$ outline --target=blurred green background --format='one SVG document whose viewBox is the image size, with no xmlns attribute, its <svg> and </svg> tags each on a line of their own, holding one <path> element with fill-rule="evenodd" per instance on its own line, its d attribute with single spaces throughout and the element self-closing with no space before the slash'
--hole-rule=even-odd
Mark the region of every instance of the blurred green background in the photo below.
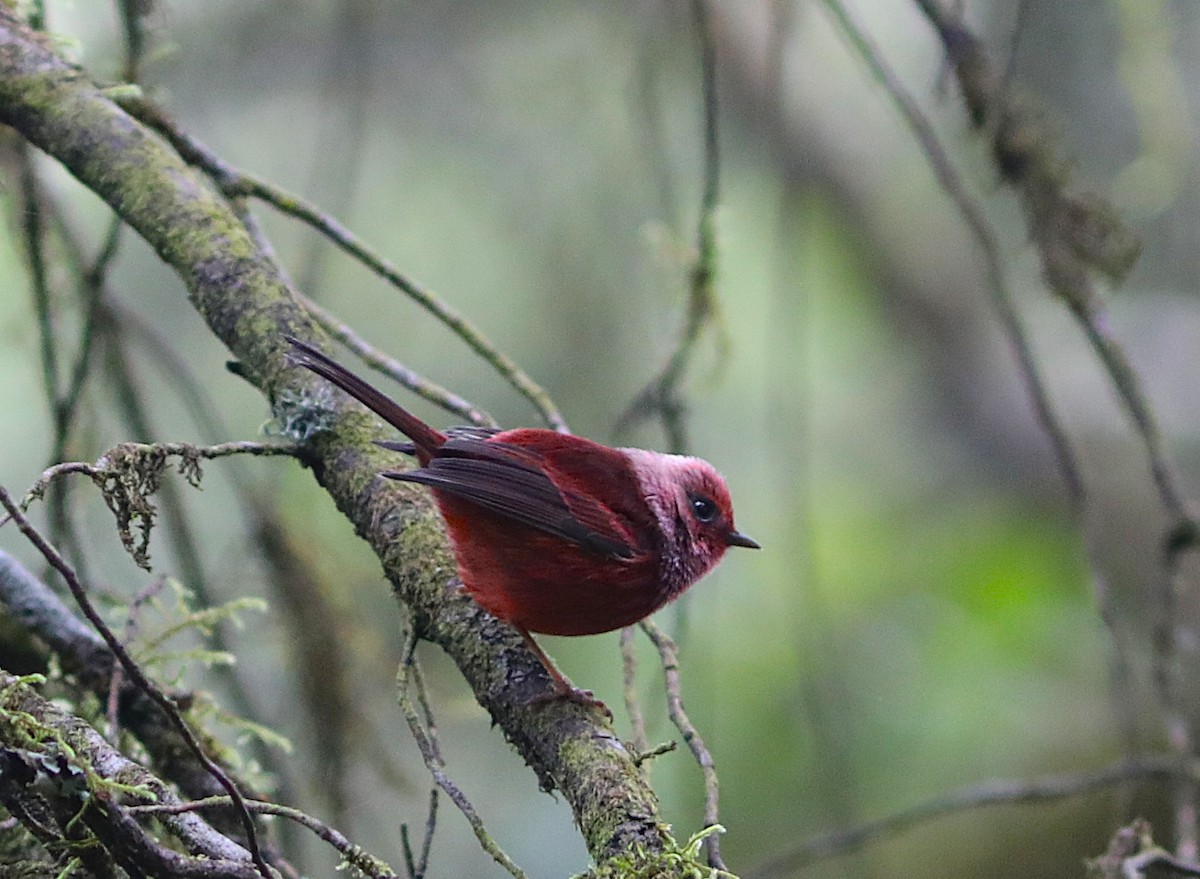
<svg viewBox="0 0 1200 879">
<path fill-rule="evenodd" d="M 1163 576 L 1158 552 L 1164 524 L 1140 444 L 1076 326 L 1044 289 L 1020 214 L 968 127 L 934 35 L 909 2 L 850 5 L 922 106 L 999 234 L 1009 279 L 1057 411 L 1077 448 L 1090 494 L 1084 522 L 1075 518 L 987 297 L 979 253 L 914 140 L 820 3 L 713 3 L 720 69 L 722 192 L 718 219 L 721 325 L 704 343 L 686 385 L 693 449 L 727 475 L 742 527 L 765 551 L 738 553 L 659 619 L 682 643 L 684 699 L 720 770 L 724 854 L 734 872 L 748 872 L 800 842 L 977 782 L 1102 766 L 1133 748 L 1161 749 L 1161 724 L 1150 684 L 1149 647 Z M 617 435 L 616 420 L 668 356 L 681 322 L 702 177 L 699 59 L 689 8 L 683 2 L 259 2 L 151 3 L 144 88 L 227 161 L 313 200 L 472 320 L 550 392 L 577 433 L 620 445 L 663 446 L 652 423 Z M 1052 4 L 967 3 L 967 20 L 1060 137 L 1076 182 L 1109 198 L 1144 241 L 1143 259 L 1109 301 L 1110 325 L 1138 371 L 1188 485 L 1194 485 L 1200 447 L 1196 112 L 1200 8 L 1188 2 L 1070 1 Z M 295 753 L 278 756 L 290 802 L 325 818 L 329 796 L 312 769 L 323 744 L 320 720 L 300 708 L 292 631 L 267 586 L 231 483 L 244 478 L 279 503 L 338 611 L 357 710 L 343 781 L 349 800 L 343 831 L 398 866 L 397 826 L 424 824 L 428 779 L 394 701 L 401 617 L 373 557 L 302 469 L 283 459 L 207 466 L 203 492 L 185 493 L 215 596 L 263 595 L 271 606 L 229 636 L 257 718 L 294 741 Z M 993 808 L 941 820 L 798 875 L 1075 876 L 1130 814 L 1148 814 L 1169 838 L 1162 793 L 1146 786 L 1043 805 Z M 296 284 L 379 346 L 512 425 L 535 423 L 532 410 L 444 328 L 305 228 L 260 206 L 255 209 Z M 503 847 L 534 877 L 582 871 L 587 857 L 565 804 L 541 791 L 443 656 L 424 650 L 448 767 Z M 262 437 L 270 414 L 264 400 L 225 369 L 226 354 L 188 305 L 182 285 L 130 234 L 114 268 L 112 291 L 187 363 L 220 411 L 227 435 L 209 436 L 149 352 L 134 361 L 158 439 L 208 442 Z M 0 484 L 22 491 L 47 464 L 50 429 L 11 179 L 0 179 L 10 220 L 0 262 Z M 107 4 L 49 3 L 49 22 L 94 77 L 118 77 L 122 52 L 115 11 Z M 102 501 L 81 485 L 72 506 L 87 530 L 95 588 L 128 597 L 148 581 L 121 552 Z M 573 680 L 620 704 L 620 658 L 616 635 L 543 641 Z M 685 837 L 702 825 L 703 789 L 697 765 L 680 749 L 653 764 L 666 818 Z M 443 802 L 431 875 L 500 875 L 451 806 Z M 91 385 L 74 457 L 89 460 L 129 435 L 102 380 Z M 91 253 L 100 247 L 106 209 L 48 163 L 49 180 Z M 1112 699 L 1112 640 L 1098 618 L 1091 566 L 1111 593 L 1134 698 Z M 651 742 L 680 738 L 666 718 L 655 660 L 641 642 L 641 688 Z M 176 573 L 166 520 L 151 545 L 158 571 Z M 302 838 L 313 874 L 327 874 L 335 860 Z M 190 668 L 182 682 L 222 693 L 223 682 Z M 1185 600 L 1176 623 L 1190 636 L 1193 607 Z M 0 546 L 31 558 L 10 528 Z M 447 416 L 416 405 L 435 425 Z"/>
</svg>

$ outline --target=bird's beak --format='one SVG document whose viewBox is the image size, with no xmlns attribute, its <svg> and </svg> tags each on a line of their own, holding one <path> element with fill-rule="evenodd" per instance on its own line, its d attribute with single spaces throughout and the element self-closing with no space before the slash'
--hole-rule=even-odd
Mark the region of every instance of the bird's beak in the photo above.
<svg viewBox="0 0 1200 879">
<path fill-rule="evenodd" d="M 727 545 L 736 546 L 754 549 L 761 549 L 761 545 L 751 538 L 736 531 L 730 531 L 726 536 Z"/>
</svg>

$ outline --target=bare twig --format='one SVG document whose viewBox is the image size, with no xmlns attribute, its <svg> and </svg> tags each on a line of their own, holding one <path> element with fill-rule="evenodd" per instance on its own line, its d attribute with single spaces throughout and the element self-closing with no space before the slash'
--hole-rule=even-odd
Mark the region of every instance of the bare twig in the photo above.
<svg viewBox="0 0 1200 879">
<path fill-rule="evenodd" d="M 81 610 L 105 642 L 130 679 L 160 707 L 194 756 L 226 791 L 232 800 L 235 812 L 240 816 L 247 846 L 256 867 L 264 879 L 273 879 L 272 873 L 259 848 L 256 828 L 242 796 L 229 776 L 205 753 L 175 706 L 143 673 L 96 610 L 73 569 L 30 523 L 4 488 L 0 486 L 0 502 L 18 528 L 50 564 L 63 578 Z"/>
<path fill-rule="evenodd" d="M 877 47 L 840 0 L 825 0 L 825 4 L 873 76 L 880 82 L 920 146 L 938 182 L 962 216 L 983 257 L 991 303 L 1013 351 L 1017 368 L 1038 420 L 1049 439 L 1075 517 L 1082 520 L 1086 512 L 1087 494 L 1078 459 L 1066 431 L 1054 410 L 1012 295 L 996 235 L 979 202 L 972 197 L 928 118 Z M 1084 548 L 1098 612 L 1109 636 L 1109 672 L 1114 711 L 1123 727 L 1128 725 L 1134 699 L 1130 687 L 1130 665 L 1116 624 L 1111 595 L 1094 557 L 1094 549 L 1085 538 Z M 1013 37 L 1014 45 L 1022 32 L 1026 3 L 1020 3 Z M 1128 745 L 1133 746 L 1133 736 L 1125 735 Z M 1004 80 L 1007 84 L 1011 70 L 1005 69 Z"/>
<path fill-rule="evenodd" d="M 668 714 L 683 738 L 701 769 L 705 788 L 705 802 L 704 819 L 706 827 L 713 827 L 719 824 L 719 783 L 713 760 L 700 735 L 685 711 L 682 698 L 679 661 L 676 646 L 672 639 L 651 620 L 647 619 L 639 624 L 659 652 L 664 675 L 667 698 Z M 710 866 L 723 871 L 727 870 L 719 851 L 718 833 L 713 833 L 704 840 Z"/>
<path fill-rule="evenodd" d="M 61 459 L 69 439 L 70 429 L 87 376 L 96 318 L 99 312 L 107 272 L 116 256 L 124 223 L 114 216 L 99 252 L 93 260 L 88 260 L 76 235 L 72 232 L 53 198 L 41 185 L 31 158 L 25 150 L 17 150 L 22 172 L 22 188 L 25 201 L 25 242 L 40 334 L 45 390 L 54 429 L 52 460 Z M 78 277 L 76 295 L 79 301 L 80 327 L 76 354 L 63 388 L 58 360 L 61 343 L 56 337 L 55 316 L 45 261 L 45 241 L 48 225 Z"/>
<path fill-rule="evenodd" d="M 397 875 L 386 863 L 368 854 L 360 847 L 352 843 L 339 831 L 314 817 L 294 808 L 275 803 L 256 800 L 245 800 L 245 806 L 252 813 L 283 817 L 309 830 L 340 853 L 348 865 L 375 879 L 396 879 Z M 155 804 L 131 806 L 126 809 L 133 814 L 164 815 L 178 815 L 221 806 L 227 807 L 233 804 L 231 798 L 224 796 L 216 796 L 183 803 Z"/>
<path fill-rule="evenodd" d="M 55 653 L 62 668 L 81 689 L 103 699 L 110 690 L 111 679 L 122 674 L 103 638 L 76 615 L 51 588 L 24 568 L 15 558 L 0 550 L 0 602 L 25 630 L 35 635 Z M 148 694 L 126 683 L 119 703 L 123 724 L 146 748 L 153 764 L 160 766 L 165 778 L 190 795 L 203 798 L 222 788 L 202 766 L 189 760 L 187 745 L 172 726 L 163 723 L 159 710 Z M 292 869 L 276 855 L 271 858 L 288 876 Z M 230 821 L 222 815 L 223 830 L 231 830 Z M 174 797 L 159 795 L 159 802 L 175 802 Z M 206 832 L 216 835 L 210 827 Z"/>
<path fill-rule="evenodd" d="M 915 0 L 937 32 L 954 67 L 973 122 L 978 128 L 989 127 L 995 160 L 1004 181 L 1015 189 L 1029 218 L 1047 282 L 1079 322 L 1110 377 L 1144 442 L 1154 479 L 1165 507 L 1181 522 L 1192 523 L 1190 505 L 1164 452 L 1157 422 L 1137 378 L 1118 343 L 1107 332 L 1100 298 L 1090 273 L 1097 272 L 1119 279 L 1132 265 L 1141 250 L 1138 242 L 1122 227 L 1112 208 L 1094 195 L 1069 193 L 1066 189 L 1065 161 L 1034 111 L 997 88 L 1002 81 L 992 70 L 981 43 L 963 25 L 957 12 L 949 10 L 938 0 Z"/>
<path fill-rule="evenodd" d="M 177 125 L 162 109 L 141 98 L 126 100 L 125 108 L 165 136 L 184 159 L 209 174 L 229 199 L 253 197 L 272 205 L 278 210 L 311 226 L 344 251 L 405 294 L 450 329 L 535 407 L 546 423 L 553 429 L 568 433 L 567 423 L 546 391 L 464 317 L 430 291 L 406 276 L 392 263 L 376 252 L 333 217 L 303 199 L 253 175 L 240 171 L 218 157 L 215 153 Z"/>
<path fill-rule="evenodd" d="M 52 412 L 53 438 L 47 461 L 51 464 L 64 460 L 68 455 L 77 414 L 88 379 L 97 373 L 91 367 L 104 300 L 109 296 L 106 287 L 107 273 L 117 254 L 124 224 L 115 214 L 99 252 L 93 260 L 87 256 L 79 235 L 72 229 L 65 213 L 50 191 L 42 187 L 41 198 L 57 243 L 77 280 L 76 285 L 80 326 L 74 356 L 65 387 L 57 397 L 47 399 Z M 63 482 L 52 490 L 47 499 L 47 516 L 51 536 L 65 551 L 82 577 L 86 578 L 85 559 L 69 508 L 69 485 Z"/>
<path fill-rule="evenodd" d="M 1017 0 L 1007 55 L 1003 68 L 1002 78 L 1000 87 L 1002 92 L 1009 92 L 1016 68 L 1022 38 L 1026 35 L 1027 27 L 1031 4 L 1028 0 Z"/>
<path fill-rule="evenodd" d="M 118 5 L 125 42 L 125 58 L 123 76 L 127 83 L 136 83 L 140 77 L 140 67 L 146 46 L 146 33 L 143 20 L 153 6 L 141 0 L 119 0 Z"/>
<path fill-rule="evenodd" d="M 426 821 L 421 850 L 419 856 L 414 856 L 409 836 L 407 823 L 401 823 L 401 838 L 406 867 L 409 879 L 423 879 L 427 871 L 429 856 L 436 827 L 440 789 L 435 782 L 431 787 Z"/>
<path fill-rule="evenodd" d="M 718 315 L 718 301 L 715 286 L 717 271 L 717 253 L 715 223 L 720 191 L 720 156 L 719 147 L 716 48 L 705 0 L 692 0 L 691 9 L 700 48 L 704 162 L 701 200 L 696 232 L 696 256 L 690 271 L 687 310 L 680 338 L 662 370 L 637 396 L 618 422 L 618 430 L 649 417 L 657 416 L 663 425 L 669 451 L 681 453 L 689 447 L 684 404 L 679 387 L 689 366 L 697 344 Z"/>
<path fill-rule="evenodd" d="M 153 426 L 147 403 L 147 395 L 141 383 L 141 378 L 130 358 L 124 333 L 111 323 L 106 322 L 105 368 L 116 402 L 116 408 L 125 426 L 126 436 L 133 441 L 150 443 L 158 433 Z M 167 518 L 173 524 L 166 534 L 174 555 L 179 578 L 192 589 L 201 603 L 207 605 L 215 604 L 209 585 L 209 579 L 192 523 L 181 489 L 175 481 L 167 480 L 158 485 L 157 493 Z M 181 463 L 185 467 L 190 465 L 186 458 Z M 194 477 L 189 473 L 189 479 L 195 483 Z"/>
<path fill-rule="evenodd" d="M 414 868 L 413 879 L 422 879 L 427 872 L 430 853 L 437 822 L 440 788 L 436 783 L 431 786 L 430 797 L 420 855 L 413 864 L 413 858 L 408 857 L 407 863 Z M 413 685 L 427 734 L 437 751 L 440 760 L 440 746 L 438 742 L 436 725 L 431 704 L 428 696 L 428 692 L 420 665 L 416 663 L 414 654 L 414 661 L 411 667 Z"/>
<path fill-rule="evenodd" d="M 423 694 L 423 687 L 416 687 L 419 674 L 416 663 L 415 650 L 419 639 L 415 628 L 410 628 L 397 677 L 399 704 L 428 769 L 436 783 L 464 815 L 483 849 L 501 866 L 517 879 L 526 879 L 526 875 L 499 846 L 486 829 L 477 812 L 461 790 L 447 775 L 436 736 L 436 728 L 432 726 L 428 703 Z M 424 723 L 418 711 L 419 704 L 427 715 Z M 411 690 L 415 686 L 418 693 L 415 703 Z"/>
<path fill-rule="evenodd" d="M 494 345 L 475 325 L 429 290 L 406 276 L 392 263 L 369 247 L 335 219 L 299 198 L 263 180 L 242 173 L 236 181 L 226 185 L 223 190 L 230 196 L 251 196 L 267 202 L 281 211 L 314 227 L 337 245 L 404 293 L 455 333 L 517 391 L 529 401 L 551 429 L 568 432 L 566 421 L 546 391 L 539 385 L 510 357 Z"/>
<path fill-rule="evenodd" d="M 492 416 L 460 396 L 404 366 L 364 340 L 351 327 L 311 300 L 298 294 L 297 297 L 311 316 L 324 330 L 354 353 L 367 364 L 427 400 L 475 425 L 491 427 L 497 426 Z"/>
<path fill-rule="evenodd" d="M 1099 769 L 1016 781 L 992 781 L 959 789 L 880 819 L 816 837 L 747 871 L 745 879 L 761 879 L 789 875 L 804 867 L 819 861 L 853 852 L 938 818 L 982 807 L 1004 804 L 1032 804 L 1077 796 L 1132 780 L 1147 779 L 1178 779 L 1180 775 L 1179 763 L 1172 757 L 1146 756 Z M 1194 772 L 1187 775 L 1194 779 Z"/>
<path fill-rule="evenodd" d="M 1153 680 L 1162 708 L 1167 736 L 1183 763 L 1193 758 L 1195 745 L 1179 687 L 1176 601 L 1184 586 L 1180 582 L 1183 554 L 1200 549 L 1200 523 L 1167 453 L 1155 413 L 1124 350 L 1112 333 L 1094 276 L 1098 273 L 1116 280 L 1124 276 L 1140 254 L 1140 241 L 1123 227 L 1113 207 L 1098 196 L 1068 190 L 1067 161 L 1035 110 L 1005 91 L 1003 78 L 995 72 L 980 41 L 964 26 L 959 12 L 938 0 L 914 0 L 936 31 L 952 64 L 973 125 L 989 136 L 995 163 L 1003 181 L 1014 190 L 1025 213 L 1046 282 L 1076 320 L 1110 380 L 1143 445 L 1154 484 L 1171 519 L 1162 540 L 1167 576 L 1163 578 L 1154 637 Z M 1177 791 L 1176 833 L 1181 852 L 1192 856 L 1200 845 L 1197 822 L 1198 805 L 1196 784 L 1182 781 Z"/>
<path fill-rule="evenodd" d="M 153 360 L 155 374 L 168 383 L 204 439 L 211 442 L 230 433 L 218 409 L 187 363 L 165 338 L 136 311 L 124 305 L 107 289 L 102 296 L 98 323 L 121 344 L 131 342 Z M 272 574 L 288 577 L 288 590 L 276 593 L 303 602 L 318 617 L 323 613 L 312 593 L 297 597 L 295 587 L 304 583 L 297 579 L 297 567 L 281 546 L 264 535 L 282 533 L 282 529 L 272 508 L 262 498 L 275 497 L 234 464 L 228 464 L 228 483 L 238 499 L 247 532 L 254 535 L 265 570 Z M 221 664 L 212 669 L 226 685 L 236 713 L 246 717 L 254 715 L 254 703 L 239 664 Z M 255 737 L 250 743 L 254 759 L 278 779 L 276 795 L 285 800 L 291 787 L 288 773 L 277 752 Z M 331 665 L 327 654 L 322 671 L 323 709 L 335 695 L 336 680 L 330 676 Z M 228 646 L 228 633 L 222 620 L 214 628 L 214 643 L 219 650 Z M 201 595 L 194 582 L 188 582 L 202 604 L 215 604 L 210 595 Z M 322 784 L 322 791 L 336 792 L 336 785 Z M 333 749 L 320 749 L 322 754 L 335 753 Z M 322 729 L 328 729 L 336 725 L 326 724 Z M 203 792 L 189 791 L 197 797 Z M 77 270 L 86 270 L 82 262 Z M 284 825 L 284 834 L 292 825 Z M 165 486 L 170 492 L 172 482 Z"/>
<path fill-rule="evenodd" d="M 127 610 L 122 643 L 127 647 L 132 643 L 137 633 L 139 616 L 144 606 L 154 598 L 163 589 L 167 582 L 165 576 L 159 576 L 150 581 L 146 586 L 135 595 Z M 119 740 L 119 699 L 124 683 L 124 677 L 121 666 L 118 664 L 113 666 L 113 673 L 109 684 L 106 711 L 108 726 L 105 737 L 116 746 Z"/>
<path fill-rule="evenodd" d="M 636 691 L 637 660 L 633 626 L 627 626 L 621 630 L 619 640 L 622 659 L 624 701 L 631 728 L 631 743 L 635 752 L 641 753 L 647 751 L 647 737 L 644 717 Z"/>
<path fill-rule="evenodd" d="M 365 127 L 372 121 L 376 95 L 371 83 L 375 58 L 374 47 L 383 47 L 376 38 L 379 17 L 387 9 L 370 3 L 340 3 L 335 30 L 328 41 L 328 55 L 323 64 L 315 91 L 318 101 L 329 109 L 312 122 L 313 159 L 303 191 L 308 192 L 315 202 L 326 205 L 334 216 L 347 216 L 353 206 L 368 165 L 362 158 L 371 140 Z M 330 251 L 327 247 L 309 248 L 297 273 L 299 290 L 318 291 Z"/>
<path fill-rule="evenodd" d="M 1050 401 L 1027 336 L 1014 304 L 995 235 L 981 207 L 968 191 L 931 124 L 917 103 L 865 32 L 855 21 L 841 0 L 825 0 L 825 4 L 854 49 L 883 87 L 921 147 L 939 184 L 956 207 L 976 241 L 984 261 L 991 303 L 1002 324 L 1017 361 L 1018 370 L 1039 420 L 1050 441 L 1075 513 L 1081 512 L 1086 498 L 1084 485 L 1076 455 Z"/>
<path fill-rule="evenodd" d="M 70 436 L 70 431 L 88 375 L 98 319 L 100 315 L 105 292 L 107 272 L 117 254 L 124 224 L 115 216 L 111 218 L 108 232 L 100 252 L 93 261 L 85 264 L 81 248 L 70 233 L 55 205 L 52 201 L 49 205 L 65 249 L 72 254 L 80 280 L 78 293 L 82 324 L 74 360 L 67 385 L 60 398 L 54 401 L 56 435 L 50 461 L 59 461 L 64 457 Z"/>
<path fill-rule="evenodd" d="M 24 242 L 30 277 L 34 308 L 38 324 L 44 388 L 52 416 L 57 420 L 57 402 L 59 395 L 59 382 L 54 323 L 45 253 L 45 234 L 40 183 L 34 168 L 34 152 L 24 144 L 19 147 L 20 173 Z"/>
<path fill-rule="evenodd" d="M 636 765 L 641 766 L 653 759 L 663 755 L 677 750 L 677 742 L 670 740 L 645 750 L 640 750 L 632 756 Z"/>
</svg>

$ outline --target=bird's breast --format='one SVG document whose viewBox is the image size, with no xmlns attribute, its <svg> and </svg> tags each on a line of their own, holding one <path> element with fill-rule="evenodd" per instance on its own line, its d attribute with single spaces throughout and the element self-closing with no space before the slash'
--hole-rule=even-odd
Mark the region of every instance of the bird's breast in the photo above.
<svg viewBox="0 0 1200 879">
<path fill-rule="evenodd" d="M 494 615 L 531 632 L 558 635 L 588 635 L 615 630 L 641 620 L 662 606 L 672 596 L 663 584 L 656 555 L 641 548 L 629 559 L 617 559 L 586 550 L 578 545 L 503 518 L 479 513 L 479 509 L 451 498 L 439 503 L 446 521 L 461 578 L 476 600 Z"/>
</svg>

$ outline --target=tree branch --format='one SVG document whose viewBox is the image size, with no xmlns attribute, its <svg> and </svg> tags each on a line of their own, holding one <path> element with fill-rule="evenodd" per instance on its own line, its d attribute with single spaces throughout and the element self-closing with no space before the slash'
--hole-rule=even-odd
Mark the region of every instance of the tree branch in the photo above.
<svg viewBox="0 0 1200 879">
<path fill-rule="evenodd" d="M 141 125 L 55 51 L 51 43 L 0 6 L 0 120 L 56 159 L 115 210 L 184 280 L 190 302 L 240 363 L 239 373 L 266 394 L 285 429 L 308 442 L 312 472 L 380 558 L 400 600 L 409 607 L 419 636 L 441 646 L 459 667 L 476 696 L 537 775 L 543 788 L 558 790 L 569 804 L 596 863 L 638 849 L 650 859 L 673 845 L 659 818 L 656 799 L 619 738 L 595 711 L 564 701 L 531 705 L 529 696 L 549 691 L 552 682 L 513 629 L 488 615 L 452 583 L 454 566 L 440 523 L 427 496 L 418 488 L 376 477 L 379 471 L 395 463 L 370 442 L 380 433 L 380 425 L 343 397 L 332 399 L 316 380 L 285 364 L 283 333 L 315 340 L 312 321 L 303 313 L 278 266 L 258 246 L 227 201 L 159 137 Z"/>
<path fill-rule="evenodd" d="M 40 814 L 47 839 L 66 839 L 81 842 L 70 830 L 76 818 L 105 843 L 105 848 L 125 867 L 137 867 L 129 875 L 220 877 L 248 879 L 259 875 L 246 850 L 215 831 L 195 813 L 163 815 L 163 822 L 197 859 L 167 849 L 148 835 L 118 802 L 131 795 L 166 805 L 179 805 L 179 800 L 169 787 L 116 750 L 85 722 L 55 706 L 20 679 L 0 671 L 0 737 L 7 747 L 0 751 L 0 801 L 15 814 Z M 67 821 L 47 821 L 52 816 L 68 817 Z"/>
</svg>

